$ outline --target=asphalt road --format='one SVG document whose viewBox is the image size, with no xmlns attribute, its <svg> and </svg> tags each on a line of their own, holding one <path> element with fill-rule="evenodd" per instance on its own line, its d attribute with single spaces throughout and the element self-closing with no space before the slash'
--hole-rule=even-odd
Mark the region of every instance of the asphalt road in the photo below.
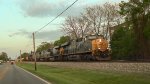
<svg viewBox="0 0 150 84">
<path fill-rule="evenodd" d="M 12 65 L 9 63 L 5 64 L 0 64 L 0 84 L 47 84 L 47 83 L 40 79 L 34 76 L 23 70 L 15 65 Z"/>
</svg>

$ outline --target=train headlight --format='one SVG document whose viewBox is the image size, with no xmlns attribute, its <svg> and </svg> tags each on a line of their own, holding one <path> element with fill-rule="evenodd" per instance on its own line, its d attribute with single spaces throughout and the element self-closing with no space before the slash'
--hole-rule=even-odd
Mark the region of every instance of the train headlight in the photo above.
<svg viewBox="0 0 150 84">
<path fill-rule="evenodd" d="M 99 42 L 102 42 L 102 39 L 99 39 Z"/>
<path fill-rule="evenodd" d="M 100 43 L 102 41 L 100 38 Z"/>
</svg>

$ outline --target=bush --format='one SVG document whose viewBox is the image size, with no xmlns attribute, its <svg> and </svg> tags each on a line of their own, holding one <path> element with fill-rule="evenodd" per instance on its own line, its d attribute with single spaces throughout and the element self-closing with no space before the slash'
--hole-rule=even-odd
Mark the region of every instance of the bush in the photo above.
<svg viewBox="0 0 150 84">
<path fill-rule="evenodd" d="M 123 60 L 127 60 L 136 58 L 135 57 L 135 50 L 136 52 L 135 48 L 136 50 L 135 45 L 136 45 L 134 41 L 134 37 L 132 32 L 131 30 L 126 28 L 120 27 L 121 28 L 117 28 L 114 33 L 112 37 L 112 39 L 110 43 L 111 44 L 112 54 L 111 52 L 112 56 L 112 59 Z"/>
</svg>

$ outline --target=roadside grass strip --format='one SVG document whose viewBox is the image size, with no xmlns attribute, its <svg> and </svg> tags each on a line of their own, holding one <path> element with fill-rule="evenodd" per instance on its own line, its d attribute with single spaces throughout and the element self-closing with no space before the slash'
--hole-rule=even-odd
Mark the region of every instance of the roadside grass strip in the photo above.
<svg viewBox="0 0 150 84">
<path fill-rule="evenodd" d="M 16 64 L 20 67 L 26 70 L 27 70 L 32 73 L 50 82 L 53 84 L 150 84 L 150 74 L 140 73 L 133 73 L 117 72 L 109 71 L 93 70 L 81 69 L 75 68 L 71 68 L 55 67 L 53 65 L 53 67 L 45 65 L 37 65 L 37 71 L 34 71 L 34 66 L 33 64 L 23 63 L 20 65 L 21 64 Z"/>
</svg>

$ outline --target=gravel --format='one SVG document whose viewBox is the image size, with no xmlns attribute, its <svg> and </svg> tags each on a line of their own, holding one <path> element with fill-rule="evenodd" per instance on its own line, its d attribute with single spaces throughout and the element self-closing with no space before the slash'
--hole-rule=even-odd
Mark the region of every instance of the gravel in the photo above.
<svg viewBox="0 0 150 84">
<path fill-rule="evenodd" d="M 144 73 L 142 72 L 146 73 L 150 73 L 150 63 L 134 63 L 136 62 L 130 63 L 114 62 L 39 62 L 36 64 L 45 65 L 46 65 L 54 67 L 60 67 L 75 68 L 83 69 L 96 70 L 101 70 L 110 71 L 125 72 L 136 72 L 140 73 L 140 72 Z M 27 62 L 30 63 L 34 63 L 32 62 Z"/>
</svg>

